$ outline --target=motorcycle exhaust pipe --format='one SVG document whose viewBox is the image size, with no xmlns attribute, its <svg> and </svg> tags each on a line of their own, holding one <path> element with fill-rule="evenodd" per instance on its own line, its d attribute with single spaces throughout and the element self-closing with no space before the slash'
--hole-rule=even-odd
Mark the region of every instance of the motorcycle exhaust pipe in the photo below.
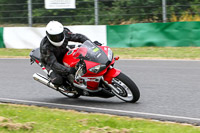
<svg viewBox="0 0 200 133">
<path fill-rule="evenodd" d="M 50 81 L 44 76 L 38 73 L 34 73 L 33 75 L 33 79 L 51 88 L 57 91 L 59 90 L 63 90 L 63 88 L 59 87 L 60 88 L 55 87 L 51 82 L 52 81 Z"/>
</svg>

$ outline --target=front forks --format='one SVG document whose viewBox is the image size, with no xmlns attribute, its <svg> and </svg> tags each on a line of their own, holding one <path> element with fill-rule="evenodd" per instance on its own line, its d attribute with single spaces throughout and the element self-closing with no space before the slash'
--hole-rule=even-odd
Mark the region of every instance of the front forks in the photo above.
<svg viewBox="0 0 200 133">
<path fill-rule="evenodd" d="M 104 83 L 105 84 L 110 88 L 113 93 L 113 91 L 118 92 L 119 91 L 114 85 L 113 87 L 112 81 L 113 83 L 113 78 L 117 77 L 120 73 L 121 71 L 112 67 L 110 67 L 110 70 L 109 68 L 107 72 L 102 78 L 102 80 Z"/>
<path fill-rule="evenodd" d="M 115 91 L 116 92 L 120 91 L 115 87 L 112 85 L 112 80 L 111 83 L 109 83 L 102 78 L 103 83 L 107 85 L 105 86 L 108 86 L 111 90 L 111 92 Z"/>
</svg>

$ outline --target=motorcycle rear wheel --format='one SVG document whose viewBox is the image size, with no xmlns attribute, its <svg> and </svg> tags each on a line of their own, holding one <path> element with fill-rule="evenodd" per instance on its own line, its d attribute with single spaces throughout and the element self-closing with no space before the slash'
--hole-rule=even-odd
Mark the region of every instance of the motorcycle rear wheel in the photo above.
<svg viewBox="0 0 200 133">
<path fill-rule="evenodd" d="M 134 82 L 127 76 L 121 72 L 117 77 L 113 78 L 112 83 L 113 87 L 115 87 L 115 89 L 112 89 L 112 91 L 115 95 L 116 96 L 120 99 L 124 101 L 134 103 L 139 100 L 140 96 L 140 93 L 138 88 Z"/>
</svg>

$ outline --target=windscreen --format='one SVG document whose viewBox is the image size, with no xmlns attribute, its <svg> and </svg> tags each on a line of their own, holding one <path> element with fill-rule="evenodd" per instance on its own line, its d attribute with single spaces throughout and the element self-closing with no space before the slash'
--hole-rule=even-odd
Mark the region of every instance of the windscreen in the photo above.
<svg viewBox="0 0 200 133">
<path fill-rule="evenodd" d="M 75 58 L 80 58 L 81 56 L 85 59 L 83 60 L 86 60 L 99 63 L 105 65 L 106 65 L 107 61 L 108 63 L 108 58 L 104 51 L 100 48 L 94 44 L 90 41 L 85 41 L 79 48 L 77 51 L 74 55 Z"/>
</svg>

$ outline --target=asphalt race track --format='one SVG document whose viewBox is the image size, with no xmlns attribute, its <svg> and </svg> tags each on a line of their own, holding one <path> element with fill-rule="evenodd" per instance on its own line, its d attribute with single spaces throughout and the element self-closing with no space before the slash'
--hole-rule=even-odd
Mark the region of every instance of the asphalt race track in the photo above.
<svg viewBox="0 0 200 133">
<path fill-rule="evenodd" d="M 116 98 L 109 98 L 109 99 L 81 97 L 77 99 L 70 99 L 55 91 L 43 85 L 36 81 L 34 81 L 32 77 L 33 73 L 38 72 L 42 74 L 45 74 L 36 63 L 31 66 L 28 59 L 0 59 L 0 102 L 16 103 L 60 108 L 67 109 L 74 109 L 80 111 L 99 112 L 120 115 L 124 115 L 134 117 L 151 118 L 159 120 L 168 120 L 178 122 L 185 122 L 193 124 L 200 125 L 200 61 L 188 61 L 166 60 L 120 60 L 116 63 L 115 67 L 122 70 L 126 74 L 138 85 L 141 93 L 141 97 L 137 103 L 126 103 Z"/>
</svg>

